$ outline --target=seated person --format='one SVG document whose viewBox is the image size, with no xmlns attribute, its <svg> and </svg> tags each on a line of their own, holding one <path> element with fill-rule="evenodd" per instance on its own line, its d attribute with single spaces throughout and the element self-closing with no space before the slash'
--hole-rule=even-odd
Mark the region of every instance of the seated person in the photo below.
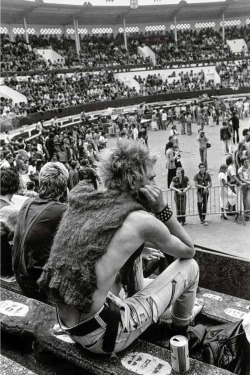
<svg viewBox="0 0 250 375">
<path fill-rule="evenodd" d="M 37 281 L 49 256 L 53 239 L 62 216 L 66 209 L 66 205 L 59 201 L 67 189 L 68 172 L 65 166 L 58 162 L 55 163 L 49 162 L 42 167 L 39 177 L 39 188 L 37 197 L 27 199 L 23 205 L 19 213 L 17 223 L 14 239 L 13 252 L 13 266 L 16 280 L 26 296 L 42 300 L 46 300 L 47 296 L 38 289 Z"/>
<path fill-rule="evenodd" d="M 195 312 L 194 305 L 199 276 L 199 268 L 193 257 L 195 252 L 192 240 L 173 215 L 171 209 L 164 200 L 162 190 L 156 185 L 154 165 L 157 159 L 150 152 L 148 148 L 135 141 L 123 140 L 117 143 L 117 149 L 104 151 L 98 172 L 106 189 L 98 192 L 88 185 L 81 182 L 73 189 L 69 196 L 69 205 L 63 217 L 54 240 L 50 256 L 38 283 L 57 307 L 59 323 L 64 331 L 71 335 L 74 340 L 91 352 L 104 354 L 118 352 L 126 348 L 152 324 L 158 322 L 159 318 L 169 316 L 171 306 L 172 324 L 170 328 L 172 334 L 185 333 L 196 312 L 201 310 L 201 305 Z M 145 243 L 150 243 L 161 252 L 178 258 L 155 279 L 144 279 L 143 274 L 141 253 Z M 121 298 L 122 285 L 127 274 L 124 269 L 129 263 L 134 281 L 132 287 L 126 290 L 134 291 Z"/>
<path fill-rule="evenodd" d="M 1 246 L 1 276 L 9 276 L 13 275 L 12 266 L 12 246 L 11 241 L 13 240 L 14 232 L 17 220 L 18 210 L 11 201 L 13 194 L 17 193 L 19 189 L 19 175 L 15 169 L 9 168 L 2 168 L 0 172 L 0 224 Z"/>
</svg>

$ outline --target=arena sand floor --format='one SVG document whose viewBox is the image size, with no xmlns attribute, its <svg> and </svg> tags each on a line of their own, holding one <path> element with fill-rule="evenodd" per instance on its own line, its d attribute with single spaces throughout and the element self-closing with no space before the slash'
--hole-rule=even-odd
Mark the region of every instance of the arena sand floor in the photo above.
<svg viewBox="0 0 250 375">
<path fill-rule="evenodd" d="M 221 220 L 219 213 L 207 216 L 208 226 L 201 225 L 198 216 L 189 216 L 185 228 L 192 238 L 195 244 L 241 257 L 250 261 L 250 221 L 237 223 L 233 217 L 226 221 Z M 199 126 L 193 125 L 191 136 L 185 135 L 179 135 L 179 142 L 181 151 L 181 161 L 186 174 L 189 178 L 192 186 L 194 186 L 193 176 L 198 172 L 198 165 L 200 161 L 199 151 L 197 143 L 197 138 Z M 165 146 L 168 141 L 170 133 L 170 129 L 155 131 L 149 130 L 148 135 L 148 141 L 150 150 L 157 155 L 158 159 L 155 167 L 156 173 L 156 182 L 163 190 L 167 189 L 167 174 L 166 167 Z M 205 132 L 212 146 L 208 150 L 208 166 L 212 179 L 213 186 L 218 186 L 218 174 L 220 165 L 224 163 L 227 155 L 224 155 L 223 145 L 220 139 L 219 130 L 222 125 L 220 120 L 220 125 L 211 127 L 205 126 Z M 242 129 L 250 127 L 250 119 L 240 120 L 240 140 L 242 137 Z M 107 147 L 114 147 L 117 139 L 111 138 L 108 141 Z M 180 133 L 180 124 L 176 123 L 178 132 Z M 234 150 L 238 147 L 234 144 Z"/>
</svg>

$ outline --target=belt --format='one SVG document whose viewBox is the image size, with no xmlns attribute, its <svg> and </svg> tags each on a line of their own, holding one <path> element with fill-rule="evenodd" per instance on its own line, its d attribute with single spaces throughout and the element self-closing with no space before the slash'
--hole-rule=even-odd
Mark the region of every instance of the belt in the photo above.
<svg viewBox="0 0 250 375">
<path fill-rule="evenodd" d="M 92 318 L 86 321 L 81 322 L 75 326 L 63 330 L 70 334 L 74 336 L 83 336 L 88 334 L 96 330 L 101 327 L 102 327 L 100 323 L 93 317 Z M 106 323 L 107 323 L 109 314 L 109 307 L 105 304 L 104 303 L 104 307 L 102 310 L 99 314 L 99 317 Z"/>
</svg>

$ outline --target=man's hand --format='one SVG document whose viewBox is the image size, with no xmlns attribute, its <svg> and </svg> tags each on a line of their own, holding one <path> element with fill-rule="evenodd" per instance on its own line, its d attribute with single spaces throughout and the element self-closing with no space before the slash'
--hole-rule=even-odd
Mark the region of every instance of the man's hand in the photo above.
<svg viewBox="0 0 250 375">
<path fill-rule="evenodd" d="M 149 207 L 151 208 L 154 213 L 158 213 L 162 211 L 165 208 L 166 204 L 165 204 L 163 196 L 162 191 L 157 185 L 146 185 L 138 190 L 144 195 L 148 202 Z"/>
<path fill-rule="evenodd" d="M 151 260 L 159 260 L 161 258 L 165 258 L 164 254 L 160 251 L 156 249 L 148 247 L 144 247 L 142 254 L 143 259 L 150 261 Z"/>
</svg>

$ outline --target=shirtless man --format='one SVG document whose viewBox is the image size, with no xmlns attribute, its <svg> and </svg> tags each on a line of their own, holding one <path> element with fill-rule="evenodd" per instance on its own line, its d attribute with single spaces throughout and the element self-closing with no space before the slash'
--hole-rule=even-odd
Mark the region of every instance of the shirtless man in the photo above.
<svg viewBox="0 0 250 375">
<path fill-rule="evenodd" d="M 57 305 L 58 319 L 62 329 L 85 348 L 95 353 L 107 354 L 125 349 L 153 323 L 171 314 L 173 334 L 183 333 L 194 316 L 194 307 L 199 275 L 198 265 L 193 258 L 195 252 L 192 240 L 174 216 L 165 201 L 161 189 L 156 185 L 154 166 L 156 159 L 146 147 L 135 141 L 121 140 L 116 149 L 108 150 L 102 157 L 98 171 L 106 190 L 97 192 L 81 183 L 70 192 L 69 206 L 59 227 L 49 260 L 40 279 L 40 285 Z M 141 252 L 147 243 L 162 252 L 178 258 L 154 280 L 143 278 Z M 130 264 L 135 281 L 133 295 L 126 296 L 122 288 L 123 276 L 127 276 Z"/>
</svg>

